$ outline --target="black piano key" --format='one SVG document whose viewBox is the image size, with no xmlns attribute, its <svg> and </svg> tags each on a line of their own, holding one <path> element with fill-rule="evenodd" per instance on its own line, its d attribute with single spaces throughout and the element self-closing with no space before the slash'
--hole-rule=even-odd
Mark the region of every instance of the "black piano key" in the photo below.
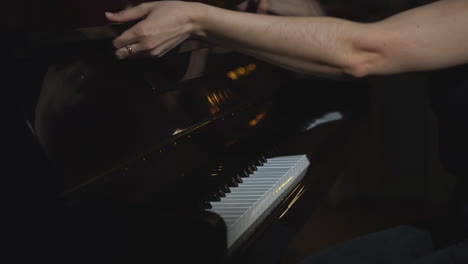
<svg viewBox="0 0 468 264">
<path fill-rule="evenodd" d="M 230 187 L 238 187 L 238 183 L 239 183 L 236 178 L 237 177 L 232 177 L 228 183 Z"/>
<path fill-rule="evenodd" d="M 249 157 L 233 158 L 233 162 L 230 162 L 220 165 L 220 163 L 215 164 L 209 171 L 204 186 L 208 192 L 205 194 L 209 201 L 221 201 L 221 197 L 226 197 L 226 194 L 231 192 L 231 188 L 235 188 L 239 186 L 239 184 L 244 182 L 243 179 L 251 176 L 258 168 L 258 166 L 263 166 L 266 160 L 266 156 L 262 155 L 254 155 Z"/>
<path fill-rule="evenodd" d="M 238 183 L 243 183 L 243 182 L 242 178 L 240 174 L 236 174 L 235 179 Z"/>
<path fill-rule="evenodd" d="M 223 187 L 220 187 L 217 192 L 220 197 L 226 197 L 226 195 L 223 189 L 221 188 Z"/>
<path fill-rule="evenodd" d="M 212 206 L 210 202 L 209 201 L 205 201 L 203 204 L 203 208 L 206 209 L 212 209 Z"/>
<path fill-rule="evenodd" d="M 263 166 L 264 162 L 261 157 L 257 157 L 254 161 L 254 165 L 257 166 Z"/>
<path fill-rule="evenodd" d="M 226 193 L 230 193 L 231 191 L 231 190 L 228 184 L 223 184 L 222 187 L 224 192 Z"/>
<path fill-rule="evenodd" d="M 211 195 L 210 200 L 211 201 L 221 201 L 219 194 L 216 192 L 215 192 Z"/>
</svg>

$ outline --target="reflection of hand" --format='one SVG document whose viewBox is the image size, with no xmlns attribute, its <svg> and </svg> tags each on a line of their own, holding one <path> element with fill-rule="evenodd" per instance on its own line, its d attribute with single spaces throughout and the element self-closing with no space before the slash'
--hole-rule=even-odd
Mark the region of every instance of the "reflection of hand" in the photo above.
<svg viewBox="0 0 468 264">
<path fill-rule="evenodd" d="M 38 106 L 43 105 L 47 105 L 48 108 L 56 111 L 67 106 L 73 105 L 79 102 L 82 97 L 80 93 L 80 89 L 89 79 L 95 72 L 95 70 L 85 66 L 82 62 L 75 62 L 62 67 L 51 66 L 45 75 L 43 80 L 41 93 L 39 99 Z"/>
<path fill-rule="evenodd" d="M 106 18 L 112 22 L 123 23 L 143 19 L 116 38 L 113 43 L 116 49 L 116 55 L 120 60 L 134 55 L 141 56 L 149 56 L 160 57 L 190 37 L 190 32 L 193 31 L 191 20 L 194 8 L 197 8 L 197 3 L 178 1 L 159 1 L 155 2 L 144 3 L 117 13 L 106 13 Z"/>
<path fill-rule="evenodd" d="M 325 14 L 321 6 L 317 0 L 246 0 L 237 6 L 240 11 L 247 11 L 248 6 L 252 4 L 257 5 L 256 12 L 265 14 L 268 13 L 285 16 L 320 16 Z"/>
<path fill-rule="evenodd" d="M 49 68 L 44 77 L 42 83 L 42 87 L 35 110 L 35 129 L 41 142 L 46 142 L 45 135 L 49 123 L 56 117 L 61 115 L 65 109 L 73 106 L 83 101 L 84 97 L 80 90 L 85 84 L 95 73 L 95 69 L 85 65 L 81 62 L 74 62 L 63 66 L 54 65 Z"/>
</svg>

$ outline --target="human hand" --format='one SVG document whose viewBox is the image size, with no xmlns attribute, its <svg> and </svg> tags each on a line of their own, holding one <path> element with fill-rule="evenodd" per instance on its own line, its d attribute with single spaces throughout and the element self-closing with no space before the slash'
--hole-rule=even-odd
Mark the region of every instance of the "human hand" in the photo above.
<svg viewBox="0 0 468 264">
<path fill-rule="evenodd" d="M 195 30 L 194 22 L 192 24 L 192 18 L 196 13 L 197 3 L 180 1 L 160 1 L 156 2 L 143 3 L 137 6 L 115 13 L 105 12 L 108 21 L 122 23 L 139 20 L 136 24 L 114 39 L 113 44 L 116 49 L 115 53 L 118 59 L 123 59 L 134 56 L 138 57 L 145 56 L 160 57 L 189 38 Z"/>
<path fill-rule="evenodd" d="M 320 3 L 316 0 L 246 0 L 237 6 L 240 11 L 247 11 L 249 5 L 256 4 L 256 12 L 264 14 L 270 13 L 278 15 L 287 16 L 319 16 L 324 15 L 324 11 Z"/>
</svg>

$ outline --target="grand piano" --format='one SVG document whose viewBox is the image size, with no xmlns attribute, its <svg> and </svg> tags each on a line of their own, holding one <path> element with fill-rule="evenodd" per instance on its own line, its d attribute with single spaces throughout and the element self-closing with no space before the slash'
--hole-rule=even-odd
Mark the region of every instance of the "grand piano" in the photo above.
<svg viewBox="0 0 468 264">
<path fill-rule="evenodd" d="M 135 1 L 49 1 L 22 1 L 12 3 L 4 43 L 9 42 L 4 63 L 8 66 L 2 106 L 2 148 L 7 157 L 4 167 L 8 222 L 6 235 L 9 251 L 20 264 L 29 258 L 46 263 L 180 263 L 199 261 L 206 263 L 246 263 L 244 257 L 276 221 L 288 221 L 298 228 L 317 199 L 332 184 L 356 122 L 365 118 L 368 109 L 367 86 L 359 81 L 334 81 L 299 75 L 247 56 L 205 43 L 189 40 L 161 58 L 118 61 L 114 56 L 110 40 L 130 25 L 113 25 L 104 20 L 103 13 L 139 3 Z M 235 2 L 214 1 L 206 3 L 233 9 Z"/>
</svg>

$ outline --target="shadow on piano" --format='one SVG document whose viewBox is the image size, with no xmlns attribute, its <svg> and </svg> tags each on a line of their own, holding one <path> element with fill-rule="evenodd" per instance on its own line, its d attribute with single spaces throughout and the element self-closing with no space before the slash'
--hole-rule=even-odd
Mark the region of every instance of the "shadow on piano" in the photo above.
<svg viewBox="0 0 468 264">
<path fill-rule="evenodd" d="M 301 213 L 290 206 L 307 192 L 316 199 L 334 179 L 321 179 L 314 172 L 317 167 L 326 167 L 326 176 L 341 167 L 334 163 L 348 142 L 353 126 L 367 114 L 367 87 L 361 82 L 341 82 L 303 77 L 243 55 L 203 45 L 179 50 L 159 59 L 118 61 L 113 56 L 109 38 L 91 38 L 81 29 L 72 31 L 24 32 L 14 35 L 24 43 L 16 47 L 8 57 L 7 95 L 4 99 L 4 150 L 8 157 L 5 169 L 9 175 L 5 192 L 8 198 L 10 222 L 7 239 L 19 263 L 26 257 L 49 262 L 84 263 L 148 263 L 170 258 L 169 262 L 200 261 L 207 263 L 227 263 L 242 259 L 242 255 L 269 224 L 289 215 L 307 216 L 307 208 Z M 243 206 L 227 210 L 224 205 L 241 198 Z M 274 161 L 279 157 L 298 158 L 293 161 Z M 244 226 L 232 225 L 241 217 Z M 272 198 L 267 202 L 262 202 L 268 193 Z M 245 220 L 249 212 L 254 217 Z"/>
</svg>

